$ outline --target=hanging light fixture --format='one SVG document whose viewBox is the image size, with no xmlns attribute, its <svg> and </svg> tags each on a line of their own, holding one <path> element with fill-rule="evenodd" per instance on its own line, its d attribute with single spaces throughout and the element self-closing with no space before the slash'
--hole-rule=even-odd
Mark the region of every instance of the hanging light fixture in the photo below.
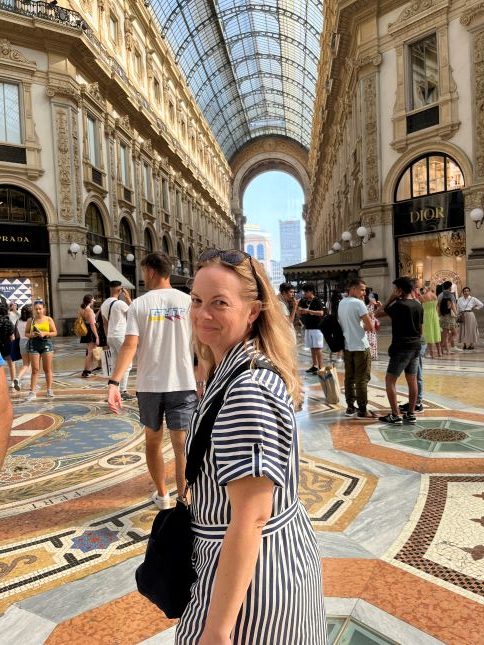
<svg viewBox="0 0 484 645">
<path fill-rule="evenodd" d="M 470 211 L 469 215 L 471 219 L 474 223 L 476 227 L 476 229 L 480 229 L 480 226 L 481 228 L 484 217 L 484 212 L 482 208 L 475 208 Z"/>
<path fill-rule="evenodd" d="M 356 233 L 359 238 L 361 238 L 362 243 L 364 244 L 368 243 L 371 238 L 375 237 L 375 234 L 371 231 L 371 227 L 369 231 L 365 226 L 361 226 L 357 229 Z"/>
</svg>

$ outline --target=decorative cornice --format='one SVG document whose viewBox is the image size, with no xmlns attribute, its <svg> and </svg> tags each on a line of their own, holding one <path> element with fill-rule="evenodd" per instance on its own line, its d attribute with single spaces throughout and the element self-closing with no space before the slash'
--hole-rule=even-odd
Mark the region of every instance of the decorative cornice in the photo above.
<svg viewBox="0 0 484 645">
<path fill-rule="evenodd" d="M 75 101 L 79 101 L 80 97 L 80 92 L 70 85 L 68 84 L 54 85 L 56 84 L 49 84 L 46 88 L 46 95 L 50 98 L 57 96 L 62 97 L 66 97 Z"/>
<path fill-rule="evenodd" d="M 473 6 L 466 10 L 462 15 L 460 19 L 460 23 L 465 26 L 468 27 L 475 17 L 484 12 L 484 2 L 480 2 L 480 3 Z"/>
</svg>

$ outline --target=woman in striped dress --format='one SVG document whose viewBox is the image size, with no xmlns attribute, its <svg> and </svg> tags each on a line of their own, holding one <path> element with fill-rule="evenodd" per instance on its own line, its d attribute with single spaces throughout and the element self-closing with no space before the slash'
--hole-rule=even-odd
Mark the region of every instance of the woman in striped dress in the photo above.
<svg viewBox="0 0 484 645">
<path fill-rule="evenodd" d="M 193 418 L 187 442 L 188 449 L 202 417 L 217 392 L 229 382 L 224 401 L 213 428 L 211 440 L 201 471 L 191 491 L 194 539 L 194 556 L 197 579 L 191 590 L 191 599 L 176 630 L 176 645 L 326 645 L 326 634 L 322 590 L 320 555 L 308 516 L 298 497 L 298 444 L 293 404 L 300 401 L 300 387 L 295 359 L 294 336 L 261 265 L 241 251 L 220 251 L 213 249 L 203 252 L 193 286 L 191 316 L 197 353 L 208 367 L 210 377 L 206 391 Z M 231 381 L 230 376 L 237 366 L 257 357 L 259 366 L 252 366 Z M 260 358 L 270 367 L 260 366 Z"/>
</svg>

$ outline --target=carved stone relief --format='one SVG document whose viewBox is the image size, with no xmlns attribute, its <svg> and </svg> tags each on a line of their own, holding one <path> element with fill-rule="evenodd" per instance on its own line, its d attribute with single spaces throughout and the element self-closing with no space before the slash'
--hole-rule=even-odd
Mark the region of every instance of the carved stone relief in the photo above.
<svg viewBox="0 0 484 645">
<path fill-rule="evenodd" d="M 35 61 L 29 61 L 22 52 L 12 47 L 11 43 L 6 39 L 0 39 L 0 58 L 6 60 L 31 65 L 36 65 Z"/>
<path fill-rule="evenodd" d="M 474 35 L 474 85 L 475 107 L 475 127 L 476 139 L 475 143 L 476 157 L 475 173 L 477 178 L 484 179 L 484 31 Z"/>
<path fill-rule="evenodd" d="M 364 142 L 364 178 L 366 203 L 370 204 L 379 200 L 380 193 L 379 186 L 378 149 L 377 106 L 377 78 L 376 73 L 366 77 L 362 81 L 363 90 L 364 128 L 363 132 Z"/>
<path fill-rule="evenodd" d="M 58 189 L 57 191 L 59 220 L 70 221 L 73 219 L 72 189 L 71 178 L 73 175 L 71 165 L 70 145 L 69 116 L 68 108 L 62 108 L 58 107 L 55 112 L 56 138 L 57 174 L 58 184 Z"/>
<path fill-rule="evenodd" d="M 74 176 L 75 188 L 76 210 L 77 220 L 80 224 L 84 224 L 81 204 L 82 204 L 81 170 L 80 155 L 80 144 L 77 113 L 72 110 L 71 129 L 72 127 L 71 134 L 73 157 Z"/>
</svg>

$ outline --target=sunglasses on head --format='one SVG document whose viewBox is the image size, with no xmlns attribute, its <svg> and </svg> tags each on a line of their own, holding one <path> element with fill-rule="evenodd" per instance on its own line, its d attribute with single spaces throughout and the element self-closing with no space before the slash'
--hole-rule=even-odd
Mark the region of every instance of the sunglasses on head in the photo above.
<svg viewBox="0 0 484 645">
<path fill-rule="evenodd" d="M 44 301 L 40 299 L 39 300 L 35 300 L 33 304 L 35 305 L 40 304 L 42 304 L 43 306 L 44 302 Z"/>
<path fill-rule="evenodd" d="M 262 292 L 259 280 L 254 268 L 251 255 L 239 249 L 221 250 L 214 248 L 210 248 L 201 253 L 198 260 L 201 263 L 209 262 L 215 258 L 219 258 L 222 263 L 231 266 L 238 266 L 248 259 L 249 261 L 251 271 L 257 286 L 258 298 L 260 301 Z"/>
</svg>

